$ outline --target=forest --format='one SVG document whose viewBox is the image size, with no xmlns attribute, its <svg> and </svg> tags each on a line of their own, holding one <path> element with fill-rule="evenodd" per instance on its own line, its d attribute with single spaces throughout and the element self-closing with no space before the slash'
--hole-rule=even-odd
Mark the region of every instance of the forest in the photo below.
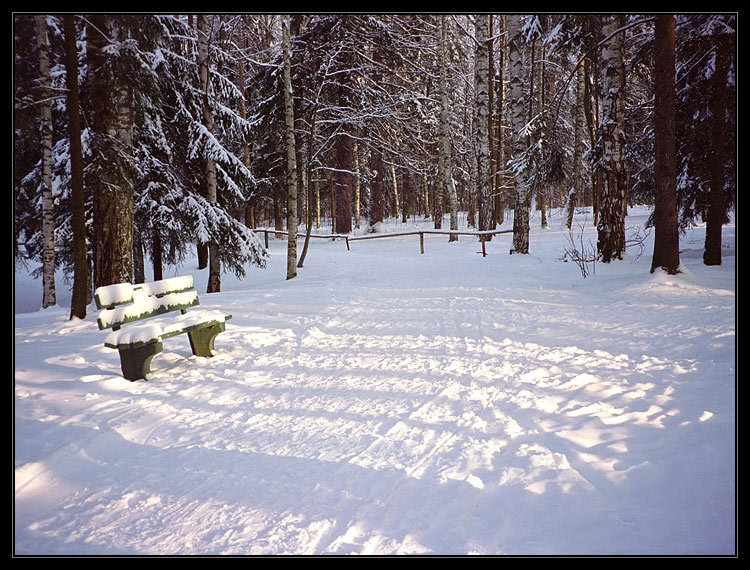
<svg viewBox="0 0 750 570">
<path fill-rule="evenodd" d="M 208 292 L 221 291 L 221 275 L 229 270 L 241 278 L 248 266 L 264 267 L 267 255 L 253 228 L 288 229 L 287 279 L 303 265 L 306 246 L 297 241 L 329 219 L 336 234 L 377 227 L 385 218 L 420 216 L 438 228 L 455 229 L 459 211 L 477 231 L 489 231 L 513 217 L 512 254 L 529 254 L 529 210 L 537 211 L 543 227 L 549 208 L 574 208 L 590 205 L 595 216 L 597 260 L 606 264 L 623 258 L 624 220 L 630 205 L 651 205 L 655 242 L 652 270 L 679 271 L 678 233 L 698 220 L 706 222 L 705 264 L 721 264 L 721 228 L 736 205 L 736 16 L 732 14 L 505 14 L 185 14 L 14 14 L 14 19 L 13 215 L 15 264 L 39 265 L 45 308 L 56 304 L 55 270 L 63 268 L 73 285 L 71 316 L 83 317 L 95 286 L 144 280 L 146 262 L 159 280 L 164 266 L 179 263 L 190 251 L 209 272 Z"/>
</svg>

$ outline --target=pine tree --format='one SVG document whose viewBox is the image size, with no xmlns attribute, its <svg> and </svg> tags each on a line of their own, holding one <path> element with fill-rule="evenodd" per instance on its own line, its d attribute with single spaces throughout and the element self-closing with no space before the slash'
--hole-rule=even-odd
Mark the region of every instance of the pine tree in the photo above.
<svg viewBox="0 0 750 570">
<path fill-rule="evenodd" d="M 70 317 L 86 318 L 87 292 L 90 275 L 87 260 L 87 249 L 85 219 L 85 199 L 83 181 L 83 154 L 81 138 L 80 111 L 80 102 L 78 80 L 78 56 L 76 44 L 76 32 L 74 16 L 65 14 L 64 18 L 66 80 L 67 90 L 67 106 L 69 125 L 72 217 L 71 225 L 73 244 L 73 287 Z"/>
<path fill-rule="evenodd" d="M 87 171 L 87 185 L 92 188 L 94 211 L 93 215 L 94 239 L 94 287 L 132 281 L 132 267 L 133 187 L 132 142 L 130 138 L 128 87 L 124 85 L 126 79 L 117 73 L 121 70 L 111 48 L 121 47 L 120 26 L 112 23 L 111 16 L 103 14 L 96 14 L 87 19 L 89 104 L 92 117 L 89 128 L 90 138 L 90 161 Z"/>
<path fill-rule="evenodd" d="M 679 242 L 676 185 L 676 158 L 675 119 L 676 115 L 675 96 L 675 18 L 671 15 L 660 15 L 656 17 L 655 38 L 654 103 L 655 109 L 655 173 L 656 187 L 654 219 L 655 233 L 654 250 L 651 271 L 660 268 L 670 274 L 679 272 Z"/>
<path fill-rule="evenodd" d="M 730 61 L 729 52 L 729 43 L 725 37 L 718 35 L 716 43 L 711 112 L 711 128 L 710 191 L 706 219 L 706 233 L 704 254 L 703 258 L 706 265 L 721 265 L 721 243 L 722 227 L 725 216 L 725 208 L 724 171 L 725 167 L 724 138 L 726 118 L 727 98 L 727 79 Z"/>
</svg>

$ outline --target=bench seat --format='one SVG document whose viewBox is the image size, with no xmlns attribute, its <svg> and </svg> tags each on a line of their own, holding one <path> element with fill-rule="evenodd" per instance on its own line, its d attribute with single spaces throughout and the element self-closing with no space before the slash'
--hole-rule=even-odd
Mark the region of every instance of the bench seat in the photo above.
<svg viewBox="0 0 750 570">
<path fill-rule="evenodd" d="M 222 311 L 208 310 L 200 310 L 168 318 L 154 318 L 145 323 L 133 324 L 126 328 L 110 332 L 105 339 L 105 346 L 112 348 L 134 348 L 141 345 L 155 342 L 192 331 L 210 324 L 219 324 L 225 322 L 232 315 L 225 315 Z"/>
<path fill-rule="evenodd" d="M 215 355 L 214 342 L 217 335 L 225 330 L 225 323 L 232 316 L 216 310 L 196 310 L 188 312 L 189 308 L 199 305 L 198 295 L 193 286 L 192 275 L 133 285 L 126 283 L 116 284 L 98 288 L 95 293 L 96 304 L 100 311 L 97 321 L 100 330 L 112 329 L 105 339 L 105 346 L 119 351 L 123 376 L 130 381 L 149 377 L 151 358 L 163 350 L 162 341 L 180 334 L 188 334 L 193 355 L 206 357 Z"/>
</svg>

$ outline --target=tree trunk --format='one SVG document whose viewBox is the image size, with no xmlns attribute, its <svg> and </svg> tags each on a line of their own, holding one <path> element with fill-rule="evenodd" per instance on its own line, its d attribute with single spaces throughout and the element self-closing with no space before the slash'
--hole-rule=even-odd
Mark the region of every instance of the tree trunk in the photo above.
<svg viewBox="0 0 750 570">
<path fill-rule="evenodd" d="M 353 152 L 355 170 L 354 183 L 354 196 L 355 218 L 355 228 L 359 229 L 361 225 L 361 178 L 359 156 L 359 148 L 355 139 Z"/>
<path fill-rule="evenodd" d="M 427 174 L 423 174 L 423 184 L 424 206 L 424 218 L 429 220 L 430 216 L 430 193 Z"/>
<path fill-rule="evenodd" d="M 523 82 L 523 63 L 521 49 L 521 26 L 520 15 L 512 14 L 507 16 L 508 55 L 509 61 L 509 100 L 510 124 L 514 159 L 519 158 L 525 151 L 525 138 L 521 135 L 525 121 Z M 526 174 L 517 168 L 514 174 L 515 195 L 513 233 L 513 253 L 529 254 L 529 225 L 531 194 L 526 179 Z"/>
<path fill-rule="evenodd" d="M 490 157 L 489 132 L 490 125 L 489 86 L 489 52 L 488 45 L 490 33 L 489 15 L 484 14 L 476 16 L 475 25 L 476 46 L 475 61 L 476 125 L 477 168 L 479 231 L 493 230 L 493 217 Z M 485 241 L 489 240 L 491 236 L 485 236 Z"/>
<path fill-rule="evenodd" d="M 711 106 L 712 121 L 711 134 L 710 177 L 710 192 L 708 208 L 706 219 L 706 232 L 705 247 L 703 259 L 705 265 L 721 265 L 721 252 L 722 226 L 724 222 L 725 214 L 724 167 L 724 136 L 726 117 L 727 83 L 727 77 L 729 66 L 729 56 L 725 40 L 719 37 L 716 47 L 713 84 L 713 94 Z"/>
<path fill-rule="evenodd" d="M 447 42 L 448 37 L 447 16 L 443 15 L 440 17 L 440 25 L 437 33 L 438 38 L 440 69 L 440 134 L 439 161 L 442 172 L 442 188 L 436 193 L 435 204 L 436 211 L 434 225 L 439 230 L 442 226 L 443 210 L 443 204 L 447 201 L 450 208 L 450 230 L 458 230 L 458 208 L 452 170 L 452 158 L 449 119 L 448 74 L 448 65 Z M 450 235 L 449 241 L 458 241 L 458 235 Z"/>
<path fill-rule="evenodd" d="M 161 239 L 157 229 L 153 230 L 151 247 L 152 249 L 152 260 L 153 276 L 154 280 L 163 280 L 163 264 L 162 260 L 163 254 L 163 249 Z"/>
<path fill-rule="evenodd" d="M 602 122 L 600 126 L 602 142 L 602 155 L 601 166 L 603 170 L 598 227 L 598 254 L 602 262 L 606 263 L 623 258 L 625 251 L 625 221 L 626 187 L 624 126 L 625 72 L 622 33 L 616 32 L 624 22 L 624 16 L 607 16 L 603 30 L 604 37 L 612 36 L 605 44 L 602 51 L 602 66 L 604 73 L 604 96 L 602 104 Z"/>
<path fill-rule="evenodd" d="M 383 202 L 384 168 L 381 151 L 377 148 L 373 148 L 370 156 L 369 167 L 372 173 L 371 192 L 370 226 L 372 226 L 383 221 Z"/>
<path fill-rule="evenodd" d="M 311 237 L 313 220 L 313 209 L 314 195 L 318 196 L 317 205 L 319 215 L 319 193 L 317 180 L 313 180 L 312 159 L 312 144 L 315 137 L 317 118 L 317 111 L 313 110 L 312 117 L 310 121 L 310 129 L 308 135 L 308 147 L 306 171 L 307 206 L 306 215 L 306 234 L 302 251 L 299 257 L 297 267 L 302 268 L 304 264 L 308 250 Z"/>
<path fill-rule="evenodd" d="M 285 15 L 282 25 L 283 60 L 284 100 L 287 156 L 287 185 L 288 193 L 287 226 L 288 233 L 287 242 L 287 280 L 296 277 L 297 273 L 297 174 L 296 151 L 294 128 L 294 115 L 291 78 L 290 49 L 290 17 Z"/>
<path fill-rule="evenodd" d="M 144 246 L 142 238 L 139 232 L 135 230 L 133 241 L 133 253 L 134 283 L 142 283 L 146 281 L 145 276 L 145 267 Z"/>
<path fill-rule="evenodd" d="M 91 174 L 88 183 L 92 188 L 94 239 L 94 287 L 132 281 L 133 257 L 133 186 L 127 174 L 132 153 L 132 116 L 128 86 L 117 80 L 120 75 L 112 68 L 116 66 L 106 51 L 116 30 L 111 26 L 110 15 L 95 14 L 89 17 L 87 28 L 87 49 L 91 118 L 90 126 L 92 163 L 89 168 Z"/>
<path fill-rule="evenodd" d="M 123 166 L 120 176 L 120 192 L 118 193 L 119 239 L 118 247 L 121 264 L 119 268 L 120 275 L 117 281 L 124 282 L 129 282 L 133 280 L 134 268 L 133 254 L 134 250 L 134 194 L 132 170 L 131 164 L 133 153 L 133 109 L 132 86 L 126 78 L 126 73 L 121 58 L 118 62 L 115 81 L 116 86 L 116 102 L 115 135 L 120 147 Z M 118 19 L 114 19 L 112 29 L 117 42 L 123 42 L 128 39 L 125 31 L 118 23 Z"/>
<path fill-rule="evenodd" d="M 567 206 L 568 210 L 567 215 L 566 228 L 571 229 L 576 206 L 583 196 L 583 158 L 584 142 L 583 137 L 584 133 L 585 115 L 585 71 L 584 66 L 582 63 L 577 71 L 576 108 L 574 123 L 574 130 L 573 183 L 569 193 Z"/>
<path fill-rule="evenodd" d="M 70 318 L 76 317 L 82 319 L 86 317 L 87 289 L 89 278 L 86 247 L 85 202 L 83 179 L 83 166 L 80 119 L 80 104 L 78 84 L 78 70 L 75 23 L 73 15 L 64 15 L 65 59 L 70 148 L 72 213 L 73 253 L 73 287 Z"/>
<path fill-rule="evenodd" d="M 392 186 L 394 198 L 394 217 L 396 218 L 400 217 L 401 211 L 399 196 L 398 184 L 395 166 L 392 162 L 390 166 Z"/>
<path fill-rule="evenodd" d="M 504 216 L 506 204 L 505 195 L 505 136 L 503 131 L 504 115 L 504 95 L 505 37 L 505 33 L 497 40 L 500 42 L 498 71 L 496 105 L 496 134 L 495 139 L 496 147 L 495 149 L 496 157 L 495 161 L 497 169 L 495 187 L 495 199 L 494 203 L 495 213 L 495 225 L 502 225 L 504 222 Z M 500 27 L 504 30 L 503 20 L 504 16 L 498 16 L 500 19 Z"/>
<path fill-rule="evenodd" d="M 210 103 L 209 56 L 209 47 L 210 25 L 207 15 L 199 14 L 197 18 L 198 38 L 198 62 L 200 81 L 200 88 L 203 98 L 203 125 L 209 132 L 213 132 L 213 115 Z M 219 292 L 221 288 L 221 271 L 218 246 L 213 236 L 208 243 L 208 258 L 209 276 L 207 282 L 207 293 Z M 206 183 L 206 198 L 209 203 L 217 204 L 217 178 L 215 161 L 207 156 L 205 165 Z"/>
<path fill-rule="evenodd" d="M 43 250 L 42 255 L 43 279 L 43 292 L 42 307 L 46 308 L 56 305 L 55 268 L 54 214 L 52 188 L 52 138 L 53 134 L 52 117 L 52 98 L 50 78 L 50 60 L 46 16 L 39 14 L 36 18 L 37 30 L 37 45 L 39 53 L 39 63 L 41 91 L 40 122 L 42 153 L 42 174 L 41 187 Z"/>
<path fill-rule="evenodd" d="M 675 15 L 660 15 L 656 17 L 655 40 L 655 183 L 656 193 L 654 216 L 655 238 L 651 272 L 660 267 L 669 274 L 679 273 L 679 243 L 678 214 L 676 188 L 676 106 L 675 83 Z"/>
<path fill-rule="evenodd" d="M 352 205 L 353 177 L 351 169 L 353 165 L 353 140 L 348 133 L 342 133 L 338 138 L 336 144 L 336 155 L 338 171 L 335 176 L 336 181 L 335 192 L 335 211 L 336 233 L 347 234 L 352 231 Z"/>
</svg>

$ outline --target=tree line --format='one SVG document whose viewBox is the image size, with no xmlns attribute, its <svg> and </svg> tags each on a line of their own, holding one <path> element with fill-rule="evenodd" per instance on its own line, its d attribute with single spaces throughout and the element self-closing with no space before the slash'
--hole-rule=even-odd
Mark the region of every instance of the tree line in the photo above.
<svg viewBox="0 0 750 570">
<path fill-rule="evenodd" d="M 569 227 L 576 207 L 591 206 L 597 229 L 597 256 L 603 263 L 622 258 L 625 249 L 624 222 L 629 204 L 654 204 L 655 251 L 652 270 L 679 271 L 678 231 L 699 220 L 706 221 L 705 263 L 721 264 L 721 227 L 735 203 L 736 153 L 736 18 L 733 14 L 643 15 L 566 15 L 328 14 L 312 15 L 14 14 L 14 254 L 17 261 L 40 261 L 44 307 L 56 304 L 54 270 L 62 266 L 73 279 L 72 316 L 84 317 L 93 286 L 144 280 L 146 259 L 159 280 L 165 264 L 179 263 L 191 248 L 197 248 L 199 263 L 209 271 L 208 292 L 220 291 L 222 270 L 243 275 L 247 265 L 264 266 L 267 253 L 251 229 L 262 222 L 289 229 L 287 277 L 292 279 L 304 262 L 308 240 L 298 252 L 297 226 L 310 231 L 328 217 L 338 234 L 376 225 L 391 216 L 423 216 L 457 230 L 458 212 L 465 212 L 472 228 L 490 231 L 513 212 L 513 253 L 528 254 L 531 201 L 545 226 L 548 208 L 566 207 Z"/>
</svg>

